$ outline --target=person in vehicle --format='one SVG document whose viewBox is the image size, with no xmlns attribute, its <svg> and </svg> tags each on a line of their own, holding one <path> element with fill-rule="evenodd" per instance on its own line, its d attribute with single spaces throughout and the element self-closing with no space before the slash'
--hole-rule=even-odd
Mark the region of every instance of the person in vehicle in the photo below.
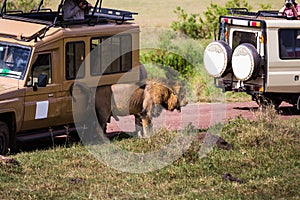
<svg viewBox="0 0 300 200">
<path fill-rule="evenodd" d="M 63 13 L 63 19 L 65 20 L 69 20 L 84 19 L 84 17 L 85 13 L 89 11 L 92 7 L 92 5 L 86 1 L 84 0 L 65 0 L 65 1 L 62 7 Z"/>
<path fill-rule="evenodd" d="M 16 49 L 14 55 L 14 67 L 11 69 L 14 71 L 22 72 L 23 73 L 26 68 L 26 67 L 28 60 L 28 52 L 27 54 L 24 50 L 20 49 Z"/>
<path fill-rule="evenodd" d="M 22 55 L 18 57 L 17 57 L 16 61 L 16 65 L 15 70 L 18 71 L 23 72 L 26 66 L 27 62 L 27 57 L 26 55 Z"/>
<path fill-rule="evenodd" d="M 279 15 L 284 16 L 285 16 L 289 19 L 300 19 L 300 6 L 294 1 L 296 0 L 286 0 L 284 3 L 283 7 L 279 10 Z"/>
</svg>

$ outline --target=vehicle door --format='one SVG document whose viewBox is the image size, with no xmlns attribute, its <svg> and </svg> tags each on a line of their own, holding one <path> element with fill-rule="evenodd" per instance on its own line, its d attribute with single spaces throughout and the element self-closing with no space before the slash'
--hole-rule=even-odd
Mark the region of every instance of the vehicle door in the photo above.
<svg viewBox="0 0 300 200">
<path fill-rule="evenodd" d="M 24 119 L 22 127 L 22 130 L 28 130 L 40 128 L 46 128 L 60 124 L 60 116 L 62 112 L 62 101 L 61 84 L 55 83 L 52 76 L 53 75 L 52 52 L 47 52 L 36 55 L 36 60 L 33 65 L 29 73 L 26 91 L 25 100 L 25 108 Z"/>
<path fill-rule="evenodd" d="M 297 28 L 282 28 L 272 32 L 268 35 L 277 36 L 274 40 L 278 43 L 276 47 L 274 43 L 268 44 L 270 49 L 269 54 L 268 75 L 267 79 L 268 81 L 268 85 L 267 92 L 297 93 L 300 93 L 300 66 L 299 62 L 300 58 L 300 30 L 297 26 Z"/>
</svg>

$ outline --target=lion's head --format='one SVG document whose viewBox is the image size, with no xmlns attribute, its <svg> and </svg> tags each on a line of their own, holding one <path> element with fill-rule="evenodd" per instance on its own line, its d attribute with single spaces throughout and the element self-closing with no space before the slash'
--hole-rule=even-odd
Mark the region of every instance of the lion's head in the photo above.
<svg viewBox="0 0 300 200">
<path fill-rule="evenodd" d="M 177 97 L 178 101 L 176 105 L 178 106 L 174 109 L 177 109 L 179 112 L 181 109 L 181 107 L 183 107 L 187 105 L 188 103 L 186 96 L 186 89 L 183 85 L 183 84 L 177 81 L 172 83 L 171 83 L 170 87 L 174 93 Z"/>
<path fill-rule="evenodd" d="M 155 105 L 160 105 L 164 108 L 170 111 L 176 110 L 181 111 L 181 107 L 186 105 L 187 103 L 185 95 L 185 89 L 181 84 L 177 82 L 166 84 L 165 82 L 158 80 L 148 80 L 147 83 L 147 87 L 145 91 L 149 93 Z"/>
</svg>

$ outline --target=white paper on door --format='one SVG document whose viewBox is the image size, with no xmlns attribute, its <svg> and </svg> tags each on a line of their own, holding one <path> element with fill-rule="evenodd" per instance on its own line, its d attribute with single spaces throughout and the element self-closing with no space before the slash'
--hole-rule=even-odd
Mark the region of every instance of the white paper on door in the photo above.
<svg viewBox="0 0 300 200">
<path fill-rule="evenodd" d="M 41 102 L 36 102 L 36 108 L 35 119 L 43 119 L 47 118 L 48 114 L 49 101 L 39 101 Z"/>
</svg>

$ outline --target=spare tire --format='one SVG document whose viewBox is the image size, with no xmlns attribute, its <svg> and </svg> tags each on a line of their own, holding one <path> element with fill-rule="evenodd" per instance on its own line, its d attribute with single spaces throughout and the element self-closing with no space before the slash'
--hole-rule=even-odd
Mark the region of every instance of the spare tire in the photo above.
<svg viewBox="0 0 300 200">
<path fill-rule="evenodd" d="M 237 79 L 237 80 L 244 81 L 250 80 L 256 78 L 259 72 L 259 69 L 260 57 L 255 47 L 251 44 L 247 43 L 242 43 L 244 44 L 239 45 L 234 51 L 232 55 L 232 69 L 234 74 Z"/>
<path fill-rule="evenodd" d="M 227 72 L 231 70 L 230 63 L 232 54 L 232 50 L 228 44 L 223 41 L 214 41 L 209 44 L 206 48 L 204 52 L 204 64 L 207 72 L 212 76 L 216 78 L 219 78 L 225 75 L 226 75 Z"/>
</svg>

